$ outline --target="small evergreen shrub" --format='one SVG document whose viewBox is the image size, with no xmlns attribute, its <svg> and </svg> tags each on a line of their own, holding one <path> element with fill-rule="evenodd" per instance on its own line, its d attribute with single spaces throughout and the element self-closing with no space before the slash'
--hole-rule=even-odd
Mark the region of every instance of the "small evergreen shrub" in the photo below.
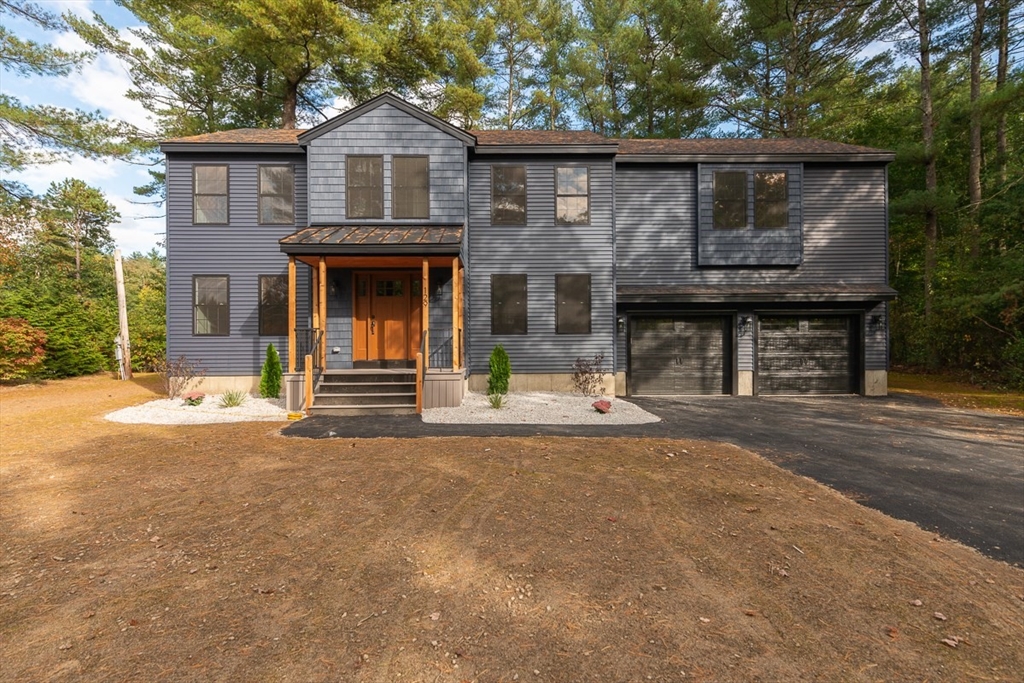
<svg viewBox="0 0 1024 683">
<path fill-rule="evenodd" d="M 490 407 L 494 409 L 499 409 L 503 407 L 505 401 L 506 395 L 504 394 L 494 393 L 487 396 Z"/>
<path fill-rule="evenodd" d="M 507 353 L 501 345 L 496 345 L 492 351 L 489 362 L 488 391 L 488 395 L 500 394 L 503 395 L 508 393 L 509 387 L 509 381 L 511 373 L 511 365 L 509 357 Z"/>
<path fill-rule="evenodd" d="M 261 398 L 269 398 L 276 399 L 280 395 L 282 380 L 282 368 L 279 355 L 273 344 L 269 344 L 267 348 L 266 359 L 262 367 L 259 389 Z"/>
<path fill-rule="evenodd" d="M 224 408 L 238 407 L 244 404 L 248 398 L 248 393 L 242 390 L 230 390 L 223 392 L 218 403 L 219 407 Z"/>
</svg>

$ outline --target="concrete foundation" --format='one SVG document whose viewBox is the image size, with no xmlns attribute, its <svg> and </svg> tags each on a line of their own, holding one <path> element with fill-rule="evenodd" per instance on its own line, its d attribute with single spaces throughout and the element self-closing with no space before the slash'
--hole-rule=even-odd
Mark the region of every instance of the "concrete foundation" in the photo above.
<svg viewBox="0 0 1024 683">
<path fill-rule="evenodd" d="M 753 396 L 754 380 L 754 374 L 752 371 L 742 370 L 737 371 L 737 395 L 742 396 Z"/>
<path fill-rule="evenodd" d="M 200 382 L 192 382 L 184 391 L 196 390 L 208 394 L 219 394 L 226 391 L 239 390 L 258 395 L 260 379 L 259 375 L 251 376 L 245 375 L 243 376 L 207 376 Z"/>
<path fill-rule="evenodd" d="M 866 370 L 864 380 L 864 396 L 888 396 L 887 385 L 887 371 L 883 370 Z"/>
<path fill-rule="evenodd" d="M 510 393 L 539 392 L 572 393 L 574 389 L 571 373 L 553 373 L 551 374 L 514 374 L 510 377 L 509 386 Z M 488 384 L 488 376 L 484 374 L 473 374 L 468 379 L 469 391 L 477 393 L 486 393 Z M 616 395 L 617 385 L 616 375 L 606 372 L 602 377 L 603 395 L 610 396 Z M 622 386 L 624 390 L 624 373 L 620 373 L 622 377 Z"/>
</svg>

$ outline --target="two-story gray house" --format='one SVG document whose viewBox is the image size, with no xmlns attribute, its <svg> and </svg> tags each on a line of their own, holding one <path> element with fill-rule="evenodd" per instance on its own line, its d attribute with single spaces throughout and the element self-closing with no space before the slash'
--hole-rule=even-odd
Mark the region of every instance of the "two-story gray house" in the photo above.
<svg viewBox="0 0 1024 683">
<path fill-rule="evenodd" d="M 202 361 L 208 390 L 254 387 L 269 342 L 287 359 L 291 407 L 336 413 L 393 412 L 460 402 L 464 389 L 484 390 L 492 348 L 500 343 L 512 357 L 512 390 L 569 390 L 575 359 L 604 355 L 605 389 L 618 395 L 887 393 L 887 301 L 896 295 L 887 283 L 887 166 L 891 152 L 819 140 L 795 139 L 616 140 L 580 131 L 465 131 L 386 93 L 310 130 L 235 130 L 164 141 L 167 176 L 167 355 Z"/>
</svg>

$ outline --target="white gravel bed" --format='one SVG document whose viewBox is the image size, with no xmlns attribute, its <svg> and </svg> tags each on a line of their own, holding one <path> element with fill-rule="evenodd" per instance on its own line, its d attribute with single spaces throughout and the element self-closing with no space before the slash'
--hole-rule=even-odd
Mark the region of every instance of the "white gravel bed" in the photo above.
<svg viewBox="0 0 1024 683">
<path fill-rule="evenodd" d="M 252 421 L 287 421 L 287 413 L 284 399 L 263 399 L 250 396 L 241 406 L 226 408 L 219 407 L 220 395 L 207 395 L 199 406 L 188 406 L 181 398 L 156 400 L 140 405 L 122 409 L 108 414 L 104 417 L 109 421 L 134 424 L 201 424 Z"/>
<path fill-rule="evenodd" d="M 578 425 L 609 425 L 642 424 L 662 421 L 658 417 L 625 400 L 615 397 L 602 397 L 611 403 L 611 412 L 602 415 L 591 406 L 598 398 L 569 394 L 545 392 L 509 393 L 502 408 L 496 410 L 490 406 L 486 395 L 477 393 L 467 393 L 461 406 L 457 408 L 437 408 L 424 410 L 421 415 L 423 422 L 447 424 L 555 424 Z"/>
</svg>

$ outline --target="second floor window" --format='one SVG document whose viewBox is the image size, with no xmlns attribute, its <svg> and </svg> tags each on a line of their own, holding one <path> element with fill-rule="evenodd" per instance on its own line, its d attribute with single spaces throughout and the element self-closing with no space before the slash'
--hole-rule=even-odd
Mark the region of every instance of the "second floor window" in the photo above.
<svg viewBox="0 0 1024 683">
<path fill-rule="evenodd" d="M 383 158 L 379 156 L 346 156 L 346 217 L 351 218 L 383 218 Z"/>
<path fill-rule="evenodd" d="M 567 224 L 586 224 L 590 223 L 589 204 L 589 183 L 587 167 L 563 167 L 556 169 L 556 219 L 558 223 Z"/>
<path fill-rule="evenodd" d="M 259 224 L 294 224 L 294 170 L 292 166 L 259 166 Z"/>
<path fill-rule="evenodd" d="M 227 224 L 229 215 L 228 208 L 228 167 L 224 165 L 195 165 L 193 169 L 193 188 L 194 224 Z"/>
<path fill-rule="evenodd" d="M 496 225 L 526 225 L 527 199 L 526 191 L 527 187 L 526 172 L 525 166 L 491 166 L 491 224 Z"/>
<path fill-rule="evenodd" d="M 398 219 L 429 218 L 429 156 L 395 156 L 392 160 L 392 217 Z"/>
<path fill-rule="evenodd" d="M 743 228 L 747 226 L 747 175 L 745 171 L 715 171 L 713 175 L 713 228 L 720 229 Z"/>
<path fill-rule="evenodd" d="M 755 172 L 754 177 L 754 227 L 759 228 L 784 228 L 789 226 L 788 179 L 786 171 L 770 171 L 768 172 Z"/>
</svg>

